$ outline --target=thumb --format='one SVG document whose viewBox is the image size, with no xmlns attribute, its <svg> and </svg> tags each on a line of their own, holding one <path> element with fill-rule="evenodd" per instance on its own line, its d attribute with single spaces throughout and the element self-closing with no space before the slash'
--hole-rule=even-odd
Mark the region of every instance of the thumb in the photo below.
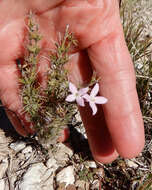
<svg viewBox="0 0 152 190">
<path fill-rule="evenodd" d="M 24 35 L 24 24 L 23 20 L 19 20 L 17 21 L 13 21 L 9 23 L 2 27 L 0 31 L 0 98 L 3 104 L 7 111 L 8 116 L 12 122 L 15 128 L 21 135 L 25 136 L 30 132 L 31 134 L 31 130 L 27 129 L 23 129 L 23 125 L 19 122 L 18 118 L 24 120 L 24 114 L 21 114 L 22 106 L 21 100 L 19 94 L 20 93 L 18 81 L 19 76 L 19 72 L 15 60 L 22 56 L 23 52 L 21 45 L 23 41 Z M 22 122 L 27 124 L 27 121 Z M 12 113 L 17 113 L 15 114 Z"/>
<path fill-rule="evenodd" d="M 18 82 L 18 76 L 17 67 L 14 61 L 12 64 L 10 65 L 1 66 L 0 69 L 0 98 L 4 106 L 9 119 L 18 133 L 24 136 L 26 136 L 29 134 L 27 133 L 32 133 L 32 131 L 30 128 L 31 124 L 26 119 L 25 114 L 23 114 L 22 110 L 23 110 L 21 101 L 19 93 L 20 93 Z M 25 126 L 26 128 L 22 127 Z"/>
</svg>

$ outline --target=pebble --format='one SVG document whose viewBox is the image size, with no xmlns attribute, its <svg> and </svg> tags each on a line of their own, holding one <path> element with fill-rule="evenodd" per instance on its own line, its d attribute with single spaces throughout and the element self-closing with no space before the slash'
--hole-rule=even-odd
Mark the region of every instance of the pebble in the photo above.
<svg viewBox="0 0 152 190">
<path fill-rule="evenodd" d="M 30 146 L 28 146 L 22 150 L 22 152 L 25 156 L 26 159 L 29 159 L 30 155 L 31 157 L 32 151 L 32 147 Z"/>
<path fill-rule="evenodd" d="M 67 186 L 71 184 L 74 184 L 75 180 L 74 174 L 74 170 L 73 166 L 69 166 L 63 169 L 58 173 L 56 177 L 56 181 L 59 183 L 65 183 L 66 185 L 64 186 Z"/>
<path fill-rule="evenodd" d="M 8 146 L 16 152 L 19 152 L 20 151 L 26 147 L 26 144 L 22 141 L 18 141 L 14 143 L 12 143 Z"/>
<path fill-rule="evenodd" d="M 57 170 L 58 164 L 57 166 L 57 162 L 52 156 L 51 158 L 47 160 L 46 164 L 47 168 L 56 168 Z"/>
<path fill-rule="evenodd" d="M 73 152 L 70 148 L 65 145 L 61 143 L 59 143 L 55 153 L 54 152 L 54 157 L 56 160 L 59 166 L 60 165 L 62 167 L 66 164 L 70 157 L 72 157 L 73 153 Z"/>
<path fill-rule="evenodd" d="M 86 167 L 89 168 L 97 168 L 97 166 L 95 162 L 93 161 L 89 161 L 85 162 Z"/>
<path fill-rule="evenodd" d="M 96 173 L 99 177 L 104 178 L 105 174 L 104 169 L 102 168 L 98 168 L 96 171 Z"/>
<path fill-rule="evenodd" d="M 44 165 L 43 163 L 39 163 L 31 165 L 23 176 L 22 181 L 20 181 L 16 190 L 42 190 L 42 189 L 40 185 L 41 179 L 44 174 L 45 173 L 47 169 Z"/>
<path fill-rule="evenodd" d="M 138 168 L 138 164 L 137 164 L 134 162 L 130 160 L 126 160 L 127 165 L 130 167 L 135 169 Z"/>
<path fill-rule="evenodd" d="M 32 147 L 30 146 L 28 146 L 22 150 L 22 153 L 27 154 L 28 153 L 32 153 Z"/>
</svg>

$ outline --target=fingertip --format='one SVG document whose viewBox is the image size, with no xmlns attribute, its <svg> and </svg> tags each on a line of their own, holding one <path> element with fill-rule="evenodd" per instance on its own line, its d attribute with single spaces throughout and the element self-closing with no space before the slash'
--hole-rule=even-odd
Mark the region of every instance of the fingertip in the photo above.
<svg viewBox="0 0 152 190">
<path fill-rule="evenodd" d="M 122 118 L 121 117 L 118 119 L 108 120 L 108 123 L 110 127 L 109 129 L 111 134 L 114 145 L 116 149 L 120 156 L 121 156 L 124 158 L 132 158 L 138 156 L 141 151 L 143 150 L 145 142 L 144 126 L 142 118 L 140 113 L 137 113 L 133 112 Z"/>
<path fill-rule="evenodd" d="M 117 153 L 113 143 L 109 132 L 106 126 L 105 119 L 104 121 L 104 116 L 102 110 L 102 108 L 99 104 L 98 107 L 98 111 L 96 115 L 92 116 L 92 112 L 90 109 L 88 103 L 84 108 L 80 107 L 79 108 L 80 112 L 84 125 L 86 129 L 86 133 L 88 138 L 89 145 L 93 156 L 95 160 L 101 163 L 109 163 L 116 159 L 118 157 L 118 153 Z"/>
<path fill-rule="evenodd" d="M 145 138 L 143 137 L 139 137 L 139 135 L 136 139 L 135 137 L 133 141 L 131 139 L 129 144 L 129 142 L 127 142 L 127 143 L 122 146 L 124 146 L 123 149 L 118 147 L 117 150 L 118 151 L 120 156 L 124 158 L 129 159 L 136 157 L 141 153 L 144 148 L 145 142 Z"/>
<path fill-rule="evenodd" d="M 115 149 L 114 151 L 111 155 L 105 156 L 103 157 L 102 155 L 98 154 L 93 155 L 94 159 L 98 162 L 102 164 L 106 164 L 110 163 L 116 159 L 117 159 L 117 158 L 119 155 Z"/>
</svg>

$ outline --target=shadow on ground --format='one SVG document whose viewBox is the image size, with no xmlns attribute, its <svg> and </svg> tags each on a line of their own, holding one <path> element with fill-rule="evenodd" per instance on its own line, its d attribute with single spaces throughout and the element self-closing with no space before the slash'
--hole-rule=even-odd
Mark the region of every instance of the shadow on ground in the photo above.
<svg viewBox="0 0 152 190">
<path fill-rule="evenodd" d="M 15 140 L 16 139 L 21 138 L 21 137 L 15 130 L 8 118 L 5 112 L 3 107 L 0 107 L 0 129 L 2 129 L 5 133 L 6 137 L 11 137 Z"/>
</svg>

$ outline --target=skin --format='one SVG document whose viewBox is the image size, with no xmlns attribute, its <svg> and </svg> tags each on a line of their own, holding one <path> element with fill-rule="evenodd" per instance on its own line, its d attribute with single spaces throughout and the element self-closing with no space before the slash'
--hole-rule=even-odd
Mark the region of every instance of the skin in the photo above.
<svg viewBox="0 0 152 190">
<path fill-rule="evenodd" d="M 43 36 L 42 46 L 43 50 L 42 54 L 47 56 L 47 48 L 54 49 L 54 43 L 58 38 L 58 34 L 63 34 L 65 30 L 66 25 L 69 24 L 70 31 L 74 33 L 79 42 L 79 49 L 71 54 L 71 59 L 67 66 L 70 72 L 69 77 L 71 81 L 77 85 L 86 83 L 90 79 L 93 68 L 101 78 L 100 83 L 100 94 L 108 99 L 108 103 L 98 107 L 98 111 L 96 115 L 92 117 L 92 112 L 88 105 L 79 108 L 86 130 L 91 150 L 95 159 L 100 162 L 104 163 L 108 163 L 114 160 L 119 155 L 125 158 L 131 158 L 137 156 L 143 148 L 144 144 L 144 130 L 142 117 L 140 109 L 136 90 L 135 75 L 132 62 L 125 42 L 119 15 L 119 4 L 117 0 L 45 0 L 37 0 L 33 1 L 29 0 L 1 0 L 0 3 L 0 98 L 5 106 L 16 113 L 24 125 L 24 129 L 11 112 L 7 112 L 9 117 L 15 128 L 21 135 L 25 136 L 34 131 L 30 128 L 30 124 L 25 116 L 25 114 L 21 113 L 22 105 L 19 95 L 19 90 L 18 79 L 20 74 L 17 68 L 16 60 L 24 56 L 24 42 L 26 34 L 26 23 L 25 25 L 26 16 L 30 10 L 34 11 L 36 19 L 40 26 L 40 31 Z M 41 59 L 39 66 L 39 79 L 45 86 L 45 79 L 44 74 L 48 64 L 46 59 Z M 66 132 L 63 139 L 61 140 L 66 140 Z"/>
</svg>

